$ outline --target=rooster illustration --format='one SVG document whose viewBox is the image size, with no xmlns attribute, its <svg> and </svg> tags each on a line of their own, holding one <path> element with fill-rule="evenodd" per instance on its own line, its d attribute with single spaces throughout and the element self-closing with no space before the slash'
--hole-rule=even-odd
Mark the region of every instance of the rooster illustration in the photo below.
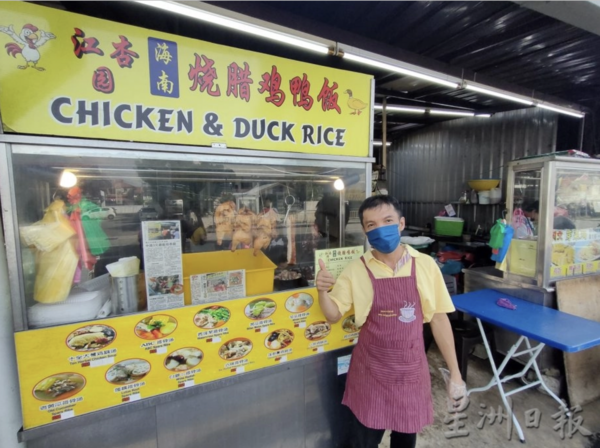
<svg viewBox="0 0 600 448">
<path fill-rule="evenodd" d="M 56 38 L 55 34 L 41 30 L 31 24 L 25 24 L 19 35 L 16 34 L 12 25 L 5 27 L 0 25 L 0 32 L 10 35 L 16 43 L 9 43 L 5 45 L 8 54 L 16 58 L 16 54 L 21 54 L 25 61 L 25 65 L 19 65 L 18 69 L 25 69 L 30 66 L 39 71 L 43 71 L 46 69 L 36 66 L 41 56 L 38 48 L 50 40 Z M 39 37 L 35 34 L 39 31 Z"/>
</svg>

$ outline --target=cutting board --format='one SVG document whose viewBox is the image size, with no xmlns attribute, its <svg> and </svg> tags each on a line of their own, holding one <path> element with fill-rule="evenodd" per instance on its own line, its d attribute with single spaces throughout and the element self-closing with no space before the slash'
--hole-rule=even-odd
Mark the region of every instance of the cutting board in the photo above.
<svg viewBox="0 0 600 448">
<path fill-rule="evenodd" d="M 600 397 L 600 354 L 600 345 L 590 349 L 575 353 L 564 353 L 564 358 L 568 393 L 571 406 L 584 405 Z M 600 274 L 591 277 L 563 280 L 556 283 L 558 310 L 594 321 L 600 322 Z"/>
</svg>

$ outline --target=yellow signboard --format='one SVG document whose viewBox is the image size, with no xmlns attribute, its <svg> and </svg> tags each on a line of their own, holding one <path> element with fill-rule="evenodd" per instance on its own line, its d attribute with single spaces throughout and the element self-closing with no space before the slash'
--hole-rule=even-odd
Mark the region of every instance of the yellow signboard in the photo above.
<svg viewBox="0 0 600 448">
<path fill-rule="evenodd" d="M 0 45 L 7 50 L 0 54 L 0 110 L 5 131 L 9 132 L 206 146 L 219 143 L 235 148 L 351 156 L 368 156 L 371 92 L 370 76 L 299 62 L 93 18 L 21 2 L 2 2 L 0 6 Z"/>
<path fill-rule="evenodd" d="M 255 370 L 355 344 L 359 338 L 353 315 L 347 315 L 338 324 L 328 325 L 319 307 L 315 287 L 215 303 L 115 318 L 16 333 L 16 342 L 24 427 L 28 429 L 129 402 Z"/>
</svg>

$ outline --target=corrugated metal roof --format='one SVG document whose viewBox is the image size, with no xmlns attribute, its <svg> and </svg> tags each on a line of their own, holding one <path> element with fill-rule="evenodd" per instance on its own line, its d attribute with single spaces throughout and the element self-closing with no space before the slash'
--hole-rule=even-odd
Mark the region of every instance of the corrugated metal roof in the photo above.
<svg viewBox="0 0 600 448">
<path fill-rule="evenodd" d="M 352 2 L 252 2 L 257 12 L 262 7 L 280 10 L 302 18 L 336 28 L 447 64 L 457 69 L 465 69 L 488 77 L 561 98 L 567 101 L 589 106 L 600 97 L 600 36 L 591 33 L 510 2 L 400 2 L 396 1 Z M 475 95 L 470 94 L 467 100 L 475 99 Z M 219 1 L 220 6 L 232 8 Z"/>
</svg>

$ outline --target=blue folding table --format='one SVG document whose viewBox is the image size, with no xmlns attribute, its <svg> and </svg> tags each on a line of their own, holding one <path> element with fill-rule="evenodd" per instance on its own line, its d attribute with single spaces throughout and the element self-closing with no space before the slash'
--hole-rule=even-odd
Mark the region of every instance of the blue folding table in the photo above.
<svg viewBox="0 0 600 448">
<path fill-rule="evenodd" d="M 515 426 L 521 441 L 525 441 L 522 429 L 508 403 L 507 397 L 527 389 L 538 386 L 543 387 L 559 404 L 568 414 L 569 410 L 565 405 L 547 386 L 543 380 L 536 360 L 545 345 L 567 352 L 576 352 L 600 345 L 600 323 L 529 302 L 491 289 L 485 289 L 451 297 L 457 310 L 472 315 L 476 318 L 490 362 L 493 373 L 493 377 L 489 384 L 484 387 L 469 390 L 468 394 L 489 390 L 494 386 L 498 387 L 503 403 Z M 511 348 L 500 366 L 496 367 L 483 326 L 482 321 L 504 328 L 521 336 Z M 531 367 L 537 375 L 537 380 L 509 392 L 504 392 L 503 383 L 524 376 Z M 521 371 L 512 375 L 500 378 L 502 372 L 511 358 L 515 358 L 527 354 L 531 357 Z M 517 308 L 512 310 L 498 306 L 497 301 L 501 298 L 509 299 Z M 523 341 L 528 349 L 517 351 Z M 530 339 L 540 342 L 535 347 L 531 346 Z"/>
</svg>

